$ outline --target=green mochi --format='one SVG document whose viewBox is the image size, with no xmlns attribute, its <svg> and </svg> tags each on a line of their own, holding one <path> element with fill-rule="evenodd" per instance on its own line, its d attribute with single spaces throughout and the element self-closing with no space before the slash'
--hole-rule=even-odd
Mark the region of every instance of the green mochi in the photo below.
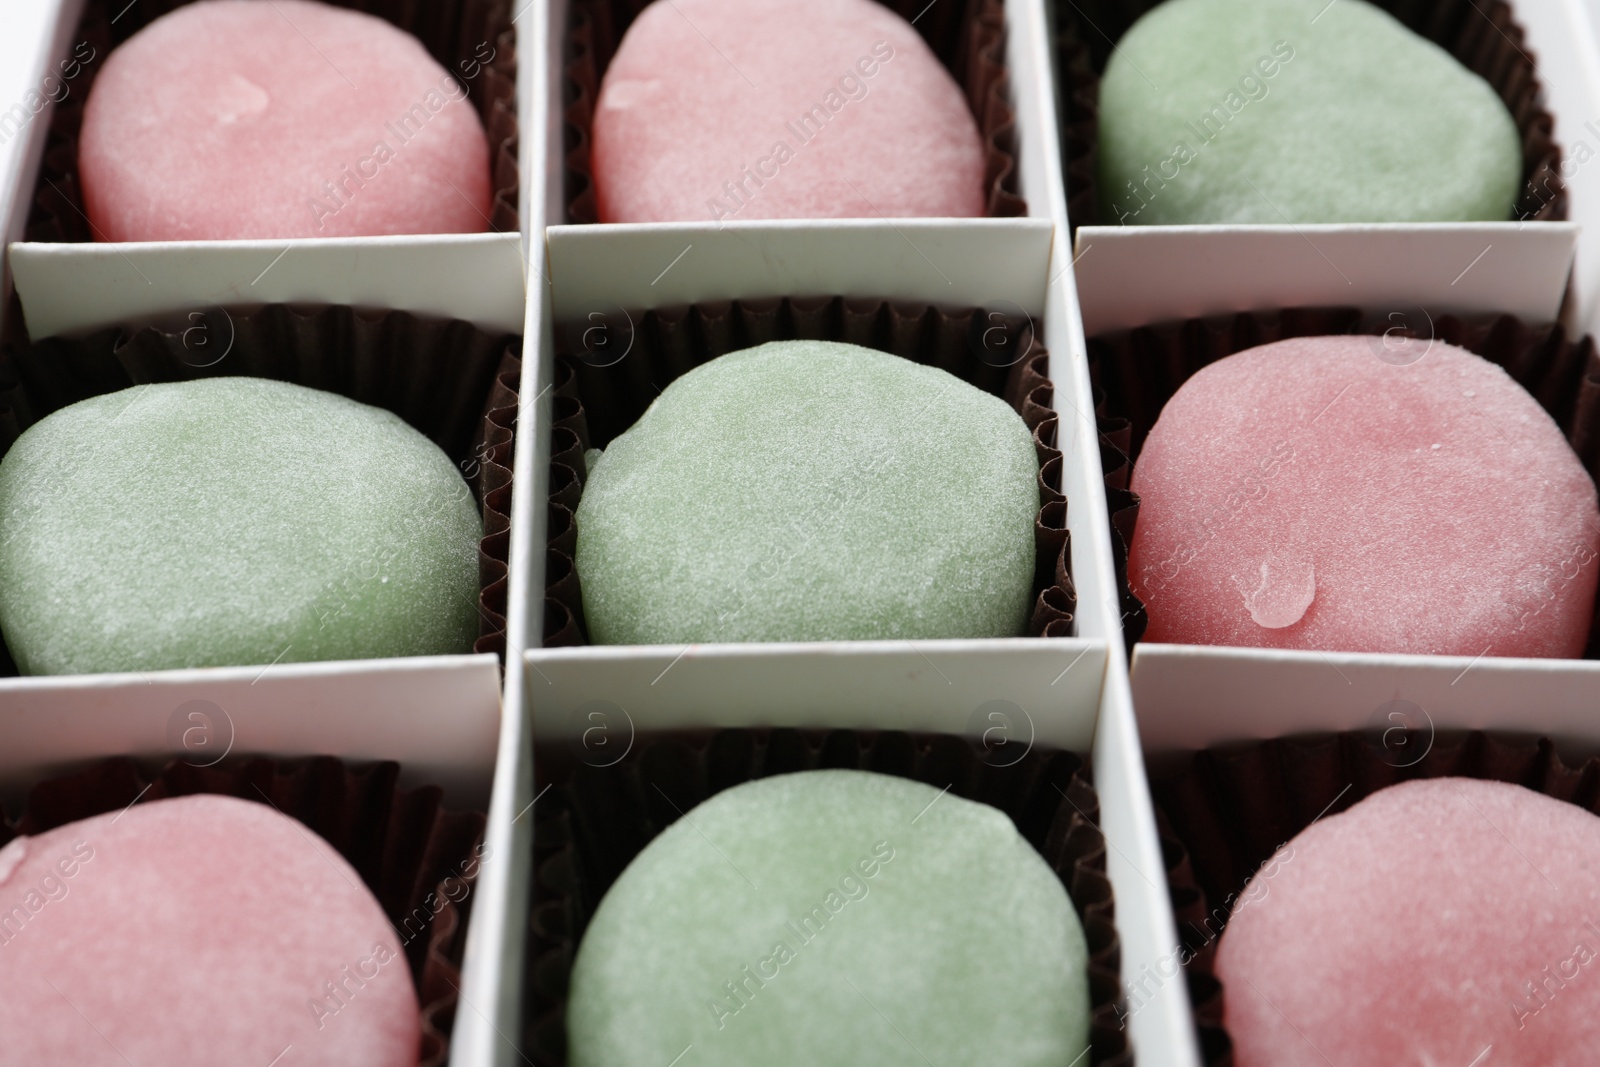
<svg viewBox="0 0 1600 1067">
<path fill-rule="evenodd" d="M 1490 85 L 1444 51 L 1365 0 L 1168 0 L 1142 17 L 1117 44 L 1101 83 L 1099 107 L 1099 202 L 1102 221 L 1110 224 L 1291 223 L 1499 221 L 1510 218 L 1521 187 L 1522 156 L 1516 123 Z"/>
<path fill-rule="evenodd" d="M 141 386 L 88 399 L 55 412 L 23 433 L 0 463 L 0 627 L 19 669 L 28 674 L 85 673 L 469 652 L 477 633 L 479 514 L 467 486 L 445 453 L 395 414 L 328 393 L 264 379 L 229 377 Z"/>
<path fill-rule="evenodd" d="M 943 371 L 875 350 L 830 341 L 777 342 L 724 355 L 679 378 L 594 463 L 577 510 L 575 559 L 590 637 L 597 645 L 1015 636 L 1024 631 L 1032 599 L 1039 468 L 1030 432 L 1011 406 Z"/>
<path fill-rule="evenodd" d="M 721 792 L 690 811 L 646 846 L 609 889 L 585 932 L 572 969 L 567 1014 L 569 1067 L 666 1067 L 676 1061 L 701 1067 L 809 1067 L 856 1064 L 884 1067 L 1067 1067 L 1085 1062 L 1090 1006 L 1085 935 L 1062 883 L 1002 812 L 907 779 L 860 771 L 824 770 L 762 778 Z"/>
</svg>

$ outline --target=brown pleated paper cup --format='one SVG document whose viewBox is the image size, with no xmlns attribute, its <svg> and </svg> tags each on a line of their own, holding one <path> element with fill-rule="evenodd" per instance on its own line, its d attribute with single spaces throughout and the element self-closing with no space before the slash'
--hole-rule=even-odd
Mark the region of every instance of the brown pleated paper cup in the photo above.
<svg viewBox="0 0 1600 1067">
<path fill-rule="evenodd" d="M 329 756 L 295 761 L 254 758 L 201 767 L 175 760 L 153 777 L 146 777 L 130 759 L 116 758 L 33 786 L 19 819 L 0 818 L 0 847 L 16 836 L 38 834 L 75 821 L 162 798 L 201 794 L 223 795 L 270 805 L 316 832 L 355 868 L 395 929 L 403 947 L 421 1007 L 420 1067 L 442 1067 L 448 1060 L 471 897 L 480 862 L 488 856 L 483 841 L 485 814 L 444 809 L 439 788 L 398 789 L 399 765 L 391 761 L 355 768 Z"/>
<path fill-rule="evenodd" d="M 1128 489 L 1143 441 L 1165 405 L 1187 379 L 1212 362 L 1243 350 L 1293 337 L 1348 334 L 1381 335 L 1395 326 L 1382 313 L 1352 308 L 1303 308 L 1264 312 L 1247 312 L 1152 325 L 1090 338 L 1087 347 L 1112 529 L 1112 543 L 1122 602 L 1124 635 L 1130 647 L 1144 634 L 1147 612 L 1128 584 L 1126 564 L 1139 509 L 1139 498 Z M 1572 340 L 1559 325 L 1532 327 L 1509 315 L 1447 316 L 1425 322 L 1419 311 L 1408 318 L 1435 339 L 1467 349 L 1503 368 L 1551 414 L 1590 475 L 1600 482 L 1600 362 L 1592 337 Z M 1596 617 L 1585 658 L 1600 658 L 1600 619 Z"/>
<path fill-rule="evenodd" d="M 1417 779 L 1460 777 L 1509 782 L 1600 814 L 1600 757 L 1573 764 L 1564 763 L 1549 740 L 1475 732 L 1450 738 L 1436 737 L 1430 723 L 1417 730 L 1341 734 L 1316 738 L 1283 739 L 1210 749 L 1194 754 L 1169 775 L 1152 775 L 1151 781 L 1189 994 L 1207 1067 L 1232 1067 L 1232 1045 L 1223 1022 L 1226 991 L 1214 974 L 1215 947 L 1225 932 L 1230 910 L 1252 876 L 1284 845 L 1313 821 L 1339 813 L 1384 787 Z M 1165 976 L 1142 974 L 1128 978 L 1132 1010 L 1138 1010 L 1143 988 Z"/>
<path fill-rule="evenodd" d="M 1373 0 L 1410 29 L 1441 47 L 1492 87 L 1505 104 L 1517 126 L 1523 153 L 1523 188 L 1511 217 L 1522 221 L 1564 221 L 1568 214 L 1567 191 L 1561 175 L 1562 152 L 1553 137 L 1554 118 L 1544 104 L 1542 86 L 1523 31 L 1507 0 Z M 1099 82 L 1117 40 L 1160 0 L 1054 0 L 1057 17 L 1056 61 L 1060 87 L 1060 120 L 1069 216 L 1072 226 L 1115 223 L 1116 219 L 1101 217 L 1106 206 L 1097 187 L 1098 102 Z"/>
<path fill-rule="evenodd" d="M 1120 952 L 1111 885 L 1105 873 L 1106 842 L 1098 826 L 1098 801 L 1084 761 L 1071 753 L 1034 751 L 1005 767 L 995 766 L 973 742 L 947 735 L 863 732 L 729 729 L 678 733 L 642 739 L 622 759 L 600 768 L 586 761 L 583 753 L 546 746 L 537 757 L 536 775 L 549 791 L 536 807 L 534 895 L 530 921 L 525 1044 L 536 1067 L 563 1067 L 566 1061 L 565 1001 L 571 965 L 586 926 L 610 885 L 659 832 L 713 794 L 743 782 L 785 773 L 825 768 L 859 769 L 914 779 L 1004 811 L 1060 878 L 1082 922 L 1090 950 L 1091 1048 L 1086 1064 L 1127 1067 L 1134 1059 L 1121 1023 Z"/>
<path fill-rule="evenodd" d="M 633 329 L 624 359 L 596 345 L 583 324 L 558 336 L 551 456 L 544 647 L 587 644 L 580 583 L 572 559 L 576 544 L 575 514 L 586 476 L 585 451 L 604 446 L 631 426 L 668 383 L 718 355 L 772 341 L 806 338 L 845 342 L 886 351 L 942 370 L 1009 401 L 1032 432 L 1040 468 L 1038 483 L 1041 506 L 1035 522 L 1036 566 L 1029 634 L 1048 638 L 1075 635 L 1076 594 L 1071 580 L 1067 502 L 1059 491 L 1062 457 L 1056 446 L 1057 416 L 1051 408 L 1054 388 L 1048 378 L 1048 353 L 1035 341 L 1031 323 L 1010 322 L 1000 331 L 989 316 L 974 310 L 951 312 L 932 307 L 824 298 L 813 300 L 737 301 L 647 312 Z"/>
<path fill-rule="evenodd" d="M 513 444 L 520 365 L 520 339 L 507 335 L 490 335 L 462 321 L 421 320 L 405 312 L 358 312 L 345 306 L 302 311 L 278 304 L 250 310 L 210 309 L 194 312 L 172 327 L 108 328 L 79 339 L 50 338 L 31 345 L 20 333 L 16 302 L 6 324 L 11 335 L 0 349 L 0 454 L 30 425 L 59 408 L 92 396 L 141 384 L 211 377 L 252 376 L 289 382 L 334 393 L 394 412 L 451 456 L 481 506 L 484 530 L 480 545 L 480 634 L 474 650 L 504 655 Z M 0 672 L 17 674 L 6 654 Z"/>
</svg>

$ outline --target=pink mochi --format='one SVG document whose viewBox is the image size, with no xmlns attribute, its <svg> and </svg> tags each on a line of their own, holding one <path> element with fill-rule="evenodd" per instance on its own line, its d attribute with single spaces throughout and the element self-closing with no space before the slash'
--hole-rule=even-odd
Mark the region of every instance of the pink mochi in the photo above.
<svg viewBox="0 0 1600 1067">
<path fill-rule="evenodd" d="M 1550 416 L 1502 370 L 1465 350 L 1437 341 L 1340 336 L 1286 340 L 1231 355 L 1196 373 L 1168 401 L 1136 461 L 1131 487 L 1143 499 L 1129 556 L 1129 581 L 1149 610 L 1148 641 L 1364 652 L 1578 658 L 1584 650 L 1594 608 L 1600 539 L 1595 486 Z"/>
<path fill-rule="evenodd" d="M 985 214 L 985 156 L 977 126 L 960 89 L 912 26 L 875 0 L 656 0 L 632 22 L 604 76 L 593 121 L 593 174 L 600 222 L 647 222 L 802 218 L 975 217 Z"/>
<path fill-rule="evenodd" d="M 1600 820 L 1581 808 L 1512 784 L 1443 777 L 1381 789 L 1342 814 L 1326 817 L 1299 834 L 1262 867 L 1236 902 L 1216 954 L 1216 972 L 1225 987 L 1224 1010 L 1236 1067 L 1307 1067 L 1389 1065 L 1396 1067 L 1593 1067 L 1600 1050 Z"/>
<path fill-rule="evenodd" d="M 151 801 L 13 841 L 0 850 L 0 1066 L 122 1067 L 134 1064 L 340 1065 L 344 1067 L 415 1067 L 420 1043 L 419 1008 L 402 948 L 380 907 L 348 863 L 314 832 L 263 803 L 208 795 Z"/>
<path fill-rule="evenodd" d="M 433 60 L 416 39 L 380 18 L 304 0 L 201 0 L 156 20 L 110 54 L 92 87 L 80 135 L 79 164 L 86 212 L 99 241 L 146 241 L 336 237 L 368 235 L 480 232 L 488 229 L 492 196 L 487 139 L 463 84 Z"/>
</svg>

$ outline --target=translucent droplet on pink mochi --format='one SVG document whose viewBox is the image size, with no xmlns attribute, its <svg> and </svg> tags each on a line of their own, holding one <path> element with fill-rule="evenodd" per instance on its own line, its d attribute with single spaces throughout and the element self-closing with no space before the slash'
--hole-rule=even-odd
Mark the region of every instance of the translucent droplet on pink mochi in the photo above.
<svg viewBox="0 0 1600 1067">
<path fill-rule="evenodd" d="M 199 0 L 158 19 L 103 58 L 85 109 L 78 154 L 84 201 L 96 240 L 116 241 L 299 238 L 487 231 L 492 198 L 487 139 L 462 79 L 437 64 L 418 40 L 383 19 L 309 0 Z"/>
<path fill-rule="evenodd" d="M 635 222 L 803 218 L 974 217 L 985 213 L 985 154 L 975 120 L 959 87 L 911 24 L 874 0 L 656 0 L 632 22 L 605 73 L 594 114 L 592 165 L 600 221 Z"/>
<path fill-rule="evenodd" d="M 1224 986 L 1225 1021 L 1238 1067 L 1323 1067 L 1334 1064 L 1450 1065 L 1537 1064 L 1541 1067 L 1589 1067 L 1600 1039 L 1600 820 L 1582 808 L 1508 783 L 1440 777 L 1381 789 L 1343 813 L 1324 817 L 1293 838 L 1259 869 L 1239 897 L 1212 904 L 1233 910 L 1216 952 L 1215 971 Z"/>
<path fill-rule="evenodd" d="M 1283 629 L 1301 620 L 1315 598 L 1315 571 L 1313 562 L 1304 555 L 1287 556 L 1270 553 L 1259 565 L 1257 575 L 1243 581 L 1236 575 L 1234 580 L 1244 598 L 1245 608 L 1257 624 L 1265 629 Z"/>
<path fill-rule="evenodd" d="M 1222 358 L 1195 374 L 1169 400 L 1142 447 L 1130 484 L 1142 501 L 1129 558 L 1129 579 L 1150 613 L 1146 641 L 1395 653 L 1574 657 L 1582 654 L 1592 619 L 1600 548 L 1600 519 L 1594 484 L 1549 414 L 1501 369 L 1473 354 L 1438 340 L 1342 336 L 1292 339 Z"/>
</svg>

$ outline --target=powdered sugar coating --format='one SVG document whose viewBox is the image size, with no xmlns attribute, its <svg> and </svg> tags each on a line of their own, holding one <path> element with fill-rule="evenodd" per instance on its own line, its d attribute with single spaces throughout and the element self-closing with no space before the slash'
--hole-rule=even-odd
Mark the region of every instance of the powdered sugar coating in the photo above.
<svg viewBox="0 0 1600 1067">
<path fill-rule="evenodd" d="M 1389 336 L 1297 338 L 1251 349 L 1215 362 L 1189 379 L 1167 403 L 1138 456 L 1131 486 L 1143 500 L 1128 562 L 1130 581 L 1149 610 L 1148 641 L 1395 653 L 1576 657 L 1583 651 L 1594 604 L 1600 531 L 1594 484 L 1548 414 L 1501 369 L 1455 345 Z"/>
<path fill-rule="evenodd" d="M 1038 465 L 1031 434 L 1009 405 L 943 371 L 879 351 L 834 342 L 789 340 L 722 355 L 674 381 L 629 431 L 612 441 L 594 465 L 577 511 L 576 563 L 590 637 L 596 643 L 668 643 L 1017 636 L 1025 626 L 1032 596 Z"/>
<path fill-rule="evenodd" d="M 216 378 L 137 387 L 88 399 L 54 413 L 27 430 L 0 462 L 0 628 L 21 671 L 34 674 L 99 672 L 469 652 L 477 633 L 479 513 L 466 484 L 445 453 L 393 413 L 318 390 L 255 378 Z"/>
<path fill-rule="evenodd" d="M 780 218 L 975 217 L 985 212 L 985 157 L 975 120 L 958 86 L 912 26 L 875 0 L 656 0 L 631 23 L 604 76 L 593 120 L 593 171 L 600 222 L 640 222 Z"/>
<path fill-rule="evenodd" d="M 908 779 L 857 771 L 823 770 L 764 778 L 723 791 L 691 810 L 646 846 L 610 888 L 585 932 L 573 967 L 567 1015 L 571 1067 L 662 1067 L 692 1043 L 695 1062 L 710 1067 L 756 1064 L 926 1064 L 922 1052 L 946 1067 L 1002 1063 L 1016 1067 L 1064 1067 L 1084 1052 L 1088 1035 L 1087 948 L 1077 915 L 1058 878 L 1002 812 Z"/>
<path fill-rule="evenodd" d="M 156 20 L 106 57 L 85 109 L 78 155 L 85 207 L 99 240 L 136 241 L 334 237 L 365 235 L 480 232 L 487 229 L 492 196 L 487 140 L 463 84 L 432 59 L 416 39 L 380 18 L 307 0 L 199 0 Z"/>
<path fill-rule="evenodd" d="M 1380 790 L 1343 813 L 1325 817 L 1298 835 L 1259 872 L 1236 903 L 1216 955 L 1216 970 L 1225 987 L 1225 1019 L 1238 1067 L 1323 1067 L 1327 1064 L 1468 1065 L 1497 1063 L 1568 1067 L 1592 1064 L 1600 1037 L 1600 820 L 1582 808 L 1512 784 L 1445 777 L 1411 782 Z"/>
<path fill-rule="evenodd" d="M 13 841 L 0 851 L 0 868 L 12 867 L 0 890 L 0 1066 L 58 1063 L 95 1067 L 166 1063 L 268 1064 L 274 1060 L 332 1067 L 412 1067 L 421 1038 L 418 1003 L 400 940 L 354 869 L 312 830 L 262 804 L 223 796 L 203 795 L 151 801 Z"/>
</svg>

